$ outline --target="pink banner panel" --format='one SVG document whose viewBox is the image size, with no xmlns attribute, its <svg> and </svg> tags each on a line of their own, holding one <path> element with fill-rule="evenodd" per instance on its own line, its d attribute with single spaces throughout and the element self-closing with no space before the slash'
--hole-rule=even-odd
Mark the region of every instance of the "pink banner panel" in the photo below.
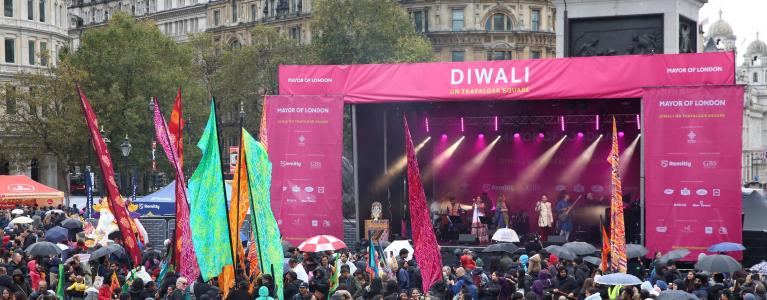
<svg viewBox="0 0 767 300">
<path fill-rule="evenodd" d="M 413 64 L 323 65 L 281 66 L 279 72 L 279 91 L 281 95 L 343 95 L 346 103 L 370 103 L 403 101 L 498 100 L 584 99 L 597 98 L 641 98 L 642 87 L 653 86 L 718 84 L 735 84 L 735 65 L 733 52 L 712 53 L 647 55 L 495 61 L 420 63 Z"/>
<path fill-rule="evenodd" d="M 343 239 L 342 196 L 342 142 L 343 100 L 337 96 L 305 96 L 267 96 L 266 101 L 267 130 L 269 139 L 268 146 L 269 158 L 273 165 L 271 196 L 272 209 L 275 214 L 281 232 L 286 239 L 297 245 L 309 237 L 322 234 L 328 234 Z"/>
<path fill-rule="evenodd" d="M 684 259 L 693 261 L 711 245 L 721 242 L 742 242 L 742 228 L 741 221 L 742 203 L 740 186 L 741 178 L 743 86 L 694 86 L 681 87 L 648 88 L 644 90 L 643 105 L 643 136 L 645 155 L 646 243 L 651 252 L 684 248 L 693 252 Z"/>
</svg>

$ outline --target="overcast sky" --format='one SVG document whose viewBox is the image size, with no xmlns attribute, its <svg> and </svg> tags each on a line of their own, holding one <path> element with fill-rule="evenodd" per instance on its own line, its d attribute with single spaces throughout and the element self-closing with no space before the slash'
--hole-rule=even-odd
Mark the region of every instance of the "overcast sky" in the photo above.
<svg viewBox="0 0 767 300">
<path fill-rule="evenodd" d="M 703 6 L 699 14 L 699 20 L 702 21 L 708 18 L 708 22 L 704 27 L 704 31 L 708 32 L 708 27 L 714 22 L 719 19 L 719 10 L 722 9 L 722 18 L 732 26 L 734 33 L 737 37 L 736 46 L 738 49 L 738 62 L 742 61 L 742 57 L 748 44 L 752 41 L 756 39 L 756 32 L 759 31 L 760 40 L 767 41 L 767 0 L 708 0 L 708 3 Z"/>
</svg>

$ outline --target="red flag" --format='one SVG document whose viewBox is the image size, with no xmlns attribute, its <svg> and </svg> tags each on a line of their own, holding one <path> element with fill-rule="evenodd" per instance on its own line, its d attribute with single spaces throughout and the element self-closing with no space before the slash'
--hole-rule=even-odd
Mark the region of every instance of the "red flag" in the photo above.
<svg viewBox="0 0 767 300">
<path fill-rule="evenodd" d="M 172 113 L 171 111 L 170 121 L 168 125 L 172 141 L 176 146 L 179 165 L 183 168 L 183 132 L 184 123 L 182 116 L 182 96 L 181 89 L 179 86 Z"/>
<path fill-rule="evenodd" d="M 415 257 L 422 274 L 422 291 L 428 291 L 430 287 L 442 277 L 441 270 L 442 259 L 438 247 L 432 225 L 421 180 L 418 164 L 412 139 L 406 117 L 404 119 L 404 129 L 406 137 L 408 191 Z"/>
<path fill-rule="evenodd" d="M 114 178 L 114 172 L 111 157 L 104 141 L 100 133 L 97 119 L 88 100 L 78 85 L 77 90 L 81 101 L 81 105 L 89 130 L 93 147 L 96 152 L 108 194 L 107 202 L 123 237 L 123 245 L 133 260 L 134 265 L 139 265 L 141 261 L 142 255 L 136 241 L 136 236 L 137 232 L 134 231 L 133 221 L 130 217 L 126 208 L 124 200 L 120 194 Z"/>
<path fill-rule="evenodd" d="M 616 271 L 622 273 L 627 273 L 627 256 L 625 242 L 625 231 L 621 182 L 619 171 L 620 164 L 619 159 L 620 154 L 619 151 L 617 128 L 615 118 L 613 116 L 612 131 L 612 143 L 610 155 L 607 160 L 611 165 L 611 222 L 610 231 L 611 261 L 610 266 Z"/>
<path fill-rule="evenodd" d="M 599 268 L 600 267 L 601 272 L 606 272 L 608 268 L 609 264 L 608 258 L 609 260 L 610 246 L 610 237 L 608 236 L 603 223 L 600 222 L 602 237 L 601 261 Z"/>
</svg>

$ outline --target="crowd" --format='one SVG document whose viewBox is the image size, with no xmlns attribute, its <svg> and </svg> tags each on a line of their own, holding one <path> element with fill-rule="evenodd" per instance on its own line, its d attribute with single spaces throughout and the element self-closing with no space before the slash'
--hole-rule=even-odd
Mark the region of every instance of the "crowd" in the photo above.
<svg viewBox="0 0 767 300">
<path fill-rule="evenodd" d="M 285 246 L 283 296 L 285 300 L 356 299 L 396 299 L 405 300 L 438 299 L 589 300 L 612 299 L 628 300 L 653 299 L 666 290 L 685 291 L 704 300 L 767 300 L 766 277 L 743 270 L 729 274 L 688 271 L 681 272 L 674 261 L 661 261 L 658 254 L 654 260 L 631 259 L 628 272 L 646 281 L 640 285 L 623 287 L 617 291 L 596 283 L 602 274 L 598 267 L 581 259 L 563 260 L 543 252 L 500 254 L 480 257 L 468 249 L 443 257 L 444 265 L 441 278 L 427 291 L 421 290 L 423 278 L 412 253 L 405 249 L 387 259 L 375 254 L 376 268 L 369 267 L 370 255 L 364 245 L 359 252 L 345 248 L 337 252 L 307 253 Z M 13 214 L 8 210 L 0 210 L 0 300 L 47 299 L 128 299 L 135 300 L 158 299 L 184 300 L 224 299 L 215 278 L 207 282 L 177 276 L 172 270 L 160 274 L 164 251 L 148 243 L 144 245 L 142 265 L 146 276 L 132 276 L 127 258 L 114 255 L 80 261 L 101 246 L 91 243 L 75 230 L 57 242 L 63 250 L 61 255 L 35 256 L 23 251 L 31 245 L 46 239 L 45 232 L 70 218 L 78 218 L 82 212 L 64 207 L 17 207 Z M 274 278 L 267 274 L 248 280 L 242 270 L 236 270 L 235 283 L 225 299 L 242 300 L 277 298 Z M 29 224 L 18 224 L 10 221 L 22 215 L 33 219 Z"/>
</svg>

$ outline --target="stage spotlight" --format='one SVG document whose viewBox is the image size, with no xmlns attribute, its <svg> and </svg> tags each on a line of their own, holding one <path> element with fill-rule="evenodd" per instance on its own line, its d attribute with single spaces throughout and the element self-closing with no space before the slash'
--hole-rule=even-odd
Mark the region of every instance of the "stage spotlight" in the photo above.
<svg viewBox="0 0 767 300">
<path fill-rule="evenodd" d="M 543 139 L 545 136 L 545 134 L 541 132 L 538 133 L 538 138 L 541 139 Z"/>
<path fill-rule="evenodd" d="M 441 142 L 446 142 L 448 138 L 448 135 L 446 134 L 442 134 L 441 137 Z"/>
<path fill-rule="evenodd" d="M 463 133 L 465 130 L 464 123 L 464 119 L 462 116 L 460 119 L 460 131 Z"/>
<path fill-rule="evenodd" d="M 478 138 L 480 139 L 484 139 L 485 135 L 483 133 L 479 133 L 481 134 L 478 134 Z"/>
<path fill-rule="evenodd" d="M 638 142 L 640 138 L 639 134 L 626 149 L 621 153 L 620 158 L 620 166 L 619 168 L 620 174 L 625 174 L 631 162 L 633 156 L 638 145 Z"/>
<path fill-rule="evenodd" d="M 637 130 L 641 130 L 640 114 L 636 114 L 636 118 Z"/>
<path fill-rule="evenodd" d="M 377 180 L 374 187 L 378 190 L 380 190 L 388 186 L 395 177 L 404 170 L 407 164 L 407 157 L 405 153 L 392 164 L 388 168 L 382 177 Z M 432 138 L 429 136 L 418 144 L 415 148 L 416 156 L 420 151 Z"/>
<path fill-rule="evenodd" d="M 558 142 L 553 145 L 534 161 L 529 165 L 520 173 L 520 177 L 515 181 L 514 186 L 519 188 L 526 186 L 531 183 L 538 178 L 541 173 L 547 166 L 550 162 L 556 152 L 560 147 L 563 143 L 566 137 L 562 137 Z"/>
<path fill-rule="evenodd" d="M 602 138 L 602 136 L 600 136 L 590 144 L 567 168 L 560 176 L 559 181 L 566 184 L 571 184 L 577 182 L 585 170 L 589 163 L 592 159 L 598 144 Z"/>
<path fill-rule="evenodd" d="M 495 116 L 494 119 L 494 130 L 497 132 L 499 129 L 499 120 L 498 116 Z"/>
<path fill-rule="evenodd" d="M 516 132 L 518 133 L 514 133 L 513 136 L 515 139 L 519 139 L 520 137 L 520 133 Z"/>
<path fill-rule="evenodd" d="M 579 132 L 578 131 L 577 136 L 580 140 L 581 137 L 582 139 L 584 135 L 583 132 Z"/>
<path fill-rule="evenodd" d="M 595 130 L 599 131 L 600 127 L 600 119 L 599 115 L 596 115 L 595 118 Z"/>
<path fill-rule="evenodd" d="M 560 116 L 560 121 L 561 131 L 564 132 L 565 130 L 565 123 L 564 116 Z"/>
<path fill-rule="evenodd" d="M 430 131 L 429 120 L 427 116 L 425 119 L 425 127 L 426 133 L 429 133 Z"/>
<path fill-rule="evenodd" d="M 445 164 L 448 160 L 455 152 L 461 143 L 464 141 L 465 137 L 462 137 L 455 142 L 451 145 L 445 150 L 432 160 L 432 161 L 427 167 L 422 178 L 432 178 L 432 176 L 439 172 L 439 171 Z"/>
<path fill-rule="evenodd" d="M 502 136 L 497 136 L 491 143 L 464 165 L 458 173 L 459 176 L 456 176 L 452 181 L 453 184 L 458 185 L 466 179 L 472 177 L 479 169 L 484 163 L 494 147 L 500 140 Z"/>
<path fill-rule="evenodd" d="M 618 136 L 621 137 L 622 137 L 626 134 L 622 131 L 620 131 L 619 133 L 618 131 Z"/>
</svg>

